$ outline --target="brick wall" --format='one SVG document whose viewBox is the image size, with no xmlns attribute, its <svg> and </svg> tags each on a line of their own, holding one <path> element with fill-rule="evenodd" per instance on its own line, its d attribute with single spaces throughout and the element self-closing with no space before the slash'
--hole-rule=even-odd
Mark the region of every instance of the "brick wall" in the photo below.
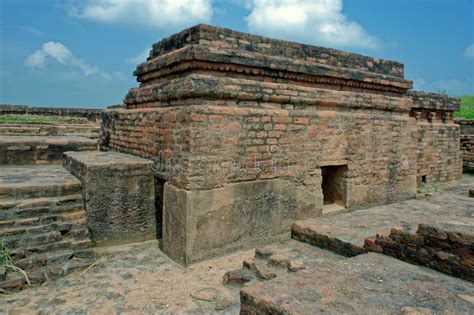
<svg viewBox="0 0 474 315">
<path fill-rule="evenodd" d="M 460 126 L 453 121 L 453 112 L 459 110 L 460 102 L 458 99 L 451 98 L 445 95 L 431 93 L 415 92 L 410 92 L 409 95 L 414 102 L 411 114 L 417 121 L 417 141 L 418 145 L 417 154 L 417 173 L 418 181 L 421 181 L 421 176 L 426 176 L 426 181 L 445 181 L 458 178 L 461 174 L 461 167 L 462 163 L 459 140 L 460 138 Z"/>
<path fill-rule="evenodd" d="M 454 121 L 460 125 L 460 135 L 461 133 L 460 141 L 460 145 L 462 154 L 463 164 L 463 172 L 469 172 L 474 173 L 474 120 L 470 119 L 462 119 L 458 118 Z"/>
<path fill-rule="evenodd" d="M 233 81 L 236 99 L 245 97 L 245 86 L 252 86 L 254 100 L 243 101 L 227 100 L 189 100 L 177 106 L 148 108 L 124 110 L 109 110 L 104 113 L 104 133 L 109 135 L 106 141 L 111 149 L 148 158 L 161 163 L 163 176 L 174 186 L 186 189 L 212 189 L 234 182 L 283 178 L 297 182 L 320 194 L 320 166 L 348 164 L 348 207 L 355 209 L 389 202 L 407 197 L 408 181 L 414 174 L 416 156 L 410 135 L 415 128 L 414 121 L 407 116 L 412 101 L 405 98 L 380 95 L 365 96 L 361 93 L 321 90 L 285 84 L 251 82 L 231 78 L 210 84 L 214 90 L 229 89 L 229 81 Z M 287 93 L 294 93 L 291 103 Z M 358 103 L 359 109 L 352 107 Z M 222 84 L 222 89 L 215 85 Z"/>
</svg>

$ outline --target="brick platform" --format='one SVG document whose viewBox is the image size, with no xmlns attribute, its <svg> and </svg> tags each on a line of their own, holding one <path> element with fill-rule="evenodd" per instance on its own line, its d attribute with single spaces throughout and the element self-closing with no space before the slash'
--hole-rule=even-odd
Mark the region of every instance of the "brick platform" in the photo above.
<svg viewBox="0 0 474 315">
<path fill-rule="evenodd" d="M 92 151 L 90 152 L 66 152 L 64 165 L 71 173 L 79 178 L 83 184 L 84 204 L 87 214 L 89 228 L 92 240 L 98 245 L 122 244 L 153 239 L 157 237 L 155 206 L 154 179 L 151 170 L 152 162 L 141 158 L 114 152 L 106 152 Z"/>
</svg>

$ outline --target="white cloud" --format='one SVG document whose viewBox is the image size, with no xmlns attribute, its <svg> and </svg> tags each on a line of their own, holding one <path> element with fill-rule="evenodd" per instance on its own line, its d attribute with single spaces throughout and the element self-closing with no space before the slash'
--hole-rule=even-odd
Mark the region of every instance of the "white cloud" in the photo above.
<svg viewBox="0 0 474 315">
<path fill-rule="evenodd" d="M 69 14 L 73 16 L 105 23 L 116 24 L 124 24 L 139 25 L 154 28 L 164 28 L 175 27 L 194 24 L 200 22 L 209 22 L 213 13 L 212 0 L 108 0 L 87 0 L 69 9 Z"/>
<path fill-rule="evenodd" d="M 474 43 L 473 43 L 467 47 L 464 53 L 465 57 L 470 59 L 474 59 Z"/>
<path fill-rule="evenodd" d="M 249 0 L 246 7 L 251 10 L 250 14 L 245 18 L 250 32 L 255 32 L 269 36 L 293 40 L 303 41 L 309 43 L 329 46 L 342 47 L 358 47 L 376 49 L 379 45 L 378 40 L 364 30 L 362 26 L 356 22 L 350 20 L 342 13 L 343 5 L 342 0 Z"/>
<path fill-rule="evenodd" d="M 147 48 L 137 55 L 129 58 L 127 60 L 128 63 L 133 65 L 137 65 L 142 63 L 146 61 L 150 54 L 150 48 Z"/>
<path fill-rule="evenodd" d="M 107 80 L 110 80 L 114 78 L 123 79 L 123 74 L 117 75 L 117 73 L 113 73 L 111 74 L 101 70 L 96 66 L 92 66 L 88 64 L 81 59 L 75 57 L 69 49 L 60 42 L 54 42 L 50 41 L 43 44 L 41 48 L 30 55 L 29 55 L 25 61 L 25 65 L 33 69 L 44 68 L 48 60 L 51 60 L 60 64 L 71 67 L 80 69 L 86 76 L 96 74 Z"/>
</svg>

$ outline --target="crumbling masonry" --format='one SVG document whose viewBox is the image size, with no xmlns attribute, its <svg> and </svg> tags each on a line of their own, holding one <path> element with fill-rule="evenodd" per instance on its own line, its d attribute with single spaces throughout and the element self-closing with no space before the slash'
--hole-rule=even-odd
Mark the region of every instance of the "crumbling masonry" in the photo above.
<svg viewBox="0 0 474 315">
<path fill-rule="evenodd" d="M 154 160 L 155 188 L 162 196 L 157 204 L 163 210 L 163 251 L 177 261 L 186 264 L 229 251 L 289 237 L 291 223 L 298 219 L 318 216 L 326 212 L 355 210 L 415 197 L 418 181 L 450 180 L 458 177 L 461 172 L 459 141 L 459 126 L 453 123 L 452 113 L 459 108 L 459 101 L 438 95 L 408 92 L 413 83 L 405 79 L 403 64 L 325 48 L 271 39 L 206 25 L 197 25 L 154 44 L 147 61 L 137 67 L 135 74 L 141 85 L 130 90 L 124 101 L 126 107 L 107 110 L 102 117 L 103 148 Z"/>
</svg>

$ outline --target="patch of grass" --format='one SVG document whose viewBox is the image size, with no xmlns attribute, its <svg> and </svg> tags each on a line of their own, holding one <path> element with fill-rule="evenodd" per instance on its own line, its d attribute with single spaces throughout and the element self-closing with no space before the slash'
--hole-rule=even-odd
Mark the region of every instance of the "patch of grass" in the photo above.
<svg viewBox="0 0 474 315">
<path fill-rule="evenodd" d="M 58 118 L 43 116 L 20 115 L 14 116 L 8 116 L 4 115 L 6 116 L 0 116 L 0 122 L 24 123 L 61 123 L 65 121 L 63 120 Z"/>
<path fill-rule="evenodd" d="M 455 112 L 454 115 L 456 117 L 463 117 L 469 119 L 474 119 L 474 96 L 464 96 L 462 97 L 461 98 L 461 108 L 459 112 Z"/>
<path fill-rule="evenodd" d="M 8 251 L 4 243 L 4 241 L 3 239 L 0 243 L 0 266 L 5 266 L 10 265 L 12 264 L 11 259 L 9 255 Z"/>
</svg>

